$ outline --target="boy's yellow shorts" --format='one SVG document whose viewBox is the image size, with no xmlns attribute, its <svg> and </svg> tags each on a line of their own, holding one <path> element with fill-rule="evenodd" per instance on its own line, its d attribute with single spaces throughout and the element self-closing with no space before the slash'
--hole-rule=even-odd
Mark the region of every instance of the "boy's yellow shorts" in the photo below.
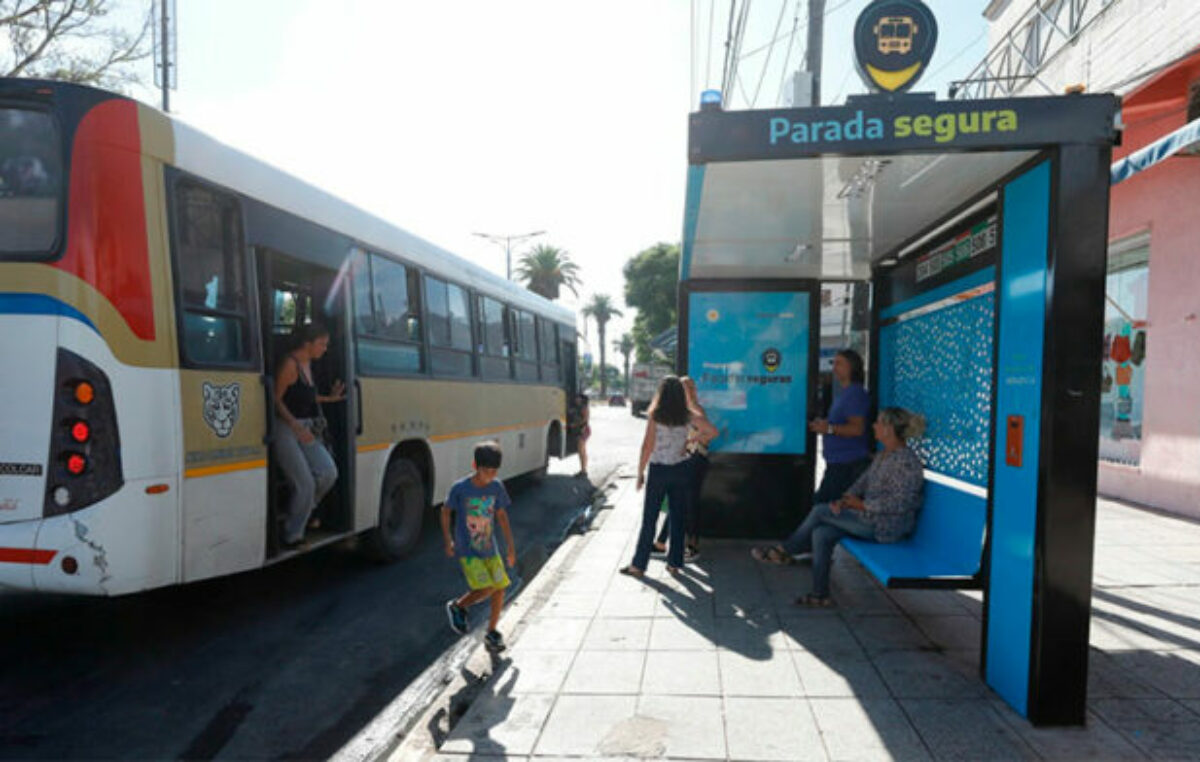
<svg viewBox="0 0 1200 762">
<path fill-rule="evenodd" d="M 500 555 L 496 555 L 487 558 L 471 557 L 463 557 L 459 559 L 464 575 L 469 586 L 473 590 L 492 588 L 506 588 L 511 584 L 505 569 L 505 565 Z"/>
</svg>

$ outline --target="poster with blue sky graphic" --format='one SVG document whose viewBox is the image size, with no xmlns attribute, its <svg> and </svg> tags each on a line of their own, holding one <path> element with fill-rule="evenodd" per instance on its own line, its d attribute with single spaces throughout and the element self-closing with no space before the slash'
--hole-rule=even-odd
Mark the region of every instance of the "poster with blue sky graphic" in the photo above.
<svg viewBox="0 0 1200 762">
<path fill-rule="evenodd" d="M 695 379 L 701 401 L 709 417 L 721 433 L 709 448 L 715 452 L 762 454 L 804 454 L 806 450 L 810 294 L 788 292 L 694 292 L 689 294 L 688 343 L 688 374 Z"/>
</svg>

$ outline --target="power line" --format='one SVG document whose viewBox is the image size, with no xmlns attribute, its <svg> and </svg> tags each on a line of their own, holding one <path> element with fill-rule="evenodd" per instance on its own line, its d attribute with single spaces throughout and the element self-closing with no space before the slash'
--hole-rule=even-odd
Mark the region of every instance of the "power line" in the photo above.
<svg viewBox="0 0 1200 762">
<path fill-rule="evenodd" d="M 781 75 L 780 84 L 776 100 L 777 103 L 783 103 L 784 99 L 784 92 L 789 71 L 790 58 L 792 49 L 796 38 L 799 27 L 800 13 L 800 0 L 796 0 L 792 30 L 790 35 L 787 49 L 781 70 Z"/>
<path fill-rule="evenodd" d="M 762 68 L 759 79 L 754 92 L 754 96 L 750 103 L 751 109 L 755 106 L 763 83 L 765 79 L 774 48 L 774 42 L 772 42 L 771 47 L 768 51 L 767 56 Z M 777 19 L 773 36 L 777 35 L 782 24 L 787 5 L 786 1 L 781 3 L 781 7 Z"/>
</svg>

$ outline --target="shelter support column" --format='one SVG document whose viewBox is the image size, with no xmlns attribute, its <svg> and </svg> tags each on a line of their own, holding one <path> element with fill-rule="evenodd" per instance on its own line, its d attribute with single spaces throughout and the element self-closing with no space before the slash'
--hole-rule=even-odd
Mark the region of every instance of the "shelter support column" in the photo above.
<svg viewBox="0 0 1200 762">
<path fill-rule="evenodd" d="M 1003 189 L 992 488 L 983 669 L 986 682 L 1016 710 L 1037 725 L 1079 725 L 1085 722 L 1095 505 L 1107 228 L 1109 146 L 1065 145 L 1053 156 L 1009 182 Z"/>
</svg>

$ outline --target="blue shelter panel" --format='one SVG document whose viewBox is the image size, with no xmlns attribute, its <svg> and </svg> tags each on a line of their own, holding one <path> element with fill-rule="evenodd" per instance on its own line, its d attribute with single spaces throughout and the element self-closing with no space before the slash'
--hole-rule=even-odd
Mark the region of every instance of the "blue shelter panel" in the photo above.
<svg viewBox="0 0 1200 762">
<path fill-rule="evenodd" d="M 690 277 L 690 273 L 703 189 L 705 173 L 705 165 L 692 165 L 688 170 L 684 220 L 684 228 L 682 246 L 680 270 L 680 281 L 685 281 Z"/>
<path fill-rule="evenodd" d="M 807 441 L 807 403 L 809 366 L 810 294 L 789 292 L 695 292 L 689 294 L 688 339 L 688 374 L 695 380 L 702 405 L 721 434 L 709 447 L 713 452 L 767 454 L 805 454 Z"/>
<path fill-rule="evenodd" d="M 881 329 L 879 341 L 878 406 L 899 406 L 923 414 L 929 424 L 925 435 L 910 444 L 930 470 L 981 486 L 987 484 L 993 366 L 994 294 L 991 288 L 996 269 L 988 267 L 883 313 L 900 320 Z"/>
<path fill-rule="evenodd" d="M 996 455 L 993 465 L 993 498 L 987 630 L 986 681 L 1002 698 L 1025 717 L 1028 712 L 1034 581 L 1034 558 L 1038 497 L 1039 441 L 1043 367 L 1050 204 L 1051 163 L 1044 162 L 1006 185 L 1003 194 L 999 344 L 997 376 Z"/>
</svg>

